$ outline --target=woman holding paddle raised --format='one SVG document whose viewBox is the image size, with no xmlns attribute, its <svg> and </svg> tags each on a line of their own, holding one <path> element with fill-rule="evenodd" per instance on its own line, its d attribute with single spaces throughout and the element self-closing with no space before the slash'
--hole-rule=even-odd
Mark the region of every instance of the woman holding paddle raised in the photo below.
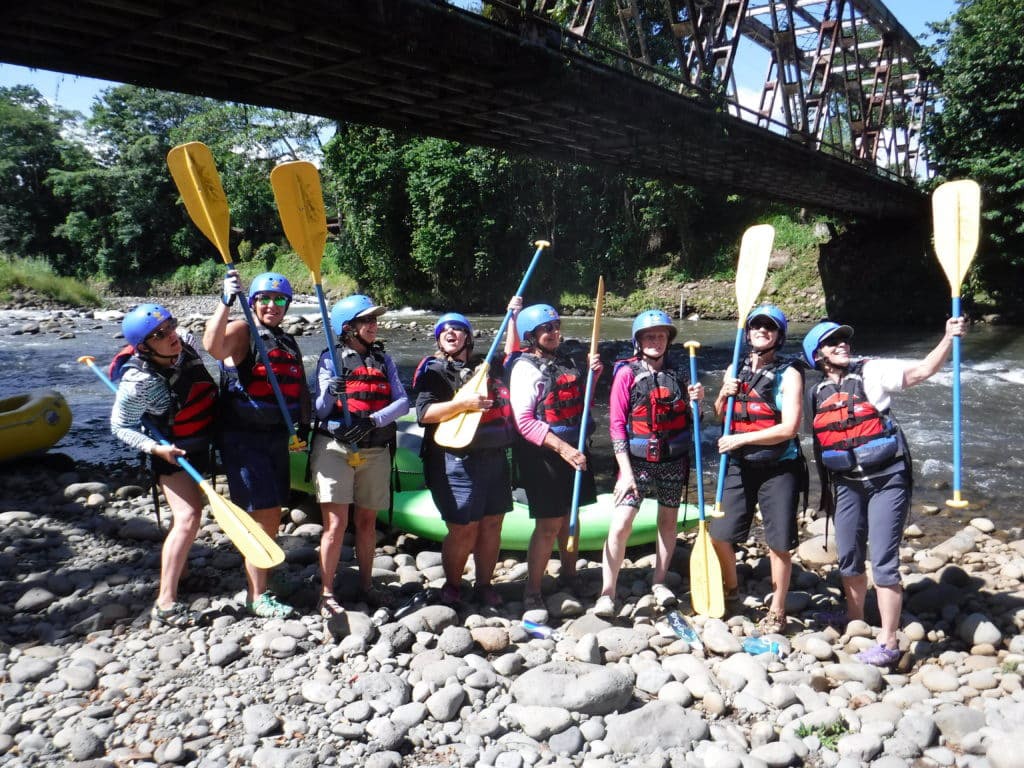
<svg viewBox="0 0 1024 768">
<path fill-rule="evenodd" d="M 221 302 L 206 325 L 203 340 L 205 348 L 221 365 L 221 430 L 219 448 L 233 502 L 250 513 L 271 538 L 276 538 L 283 509 L 290 493 L 289 442 L 291 424 L 300 424 L 299 432 L 306 435 L 310 418 L 310 405 L 300 349 L 295 339 L 280 328 L 292 299 L 293 290 L 285 275 L 271 272 L 259 274 L 251 283 L 247 299 L 253 318 L 253 327 L 240 318 L 229 322 L 230 307 L 243 291 L 237 272 L 232 269 L 226 274 Z M 246 561 L 247 587 L 246 609 L 253 615 L 265 618 L 287 617 L 294 609 L 280 601 L 268 588 L 268 572 Z M 273 382 L 259 356 L 254 332 L 260 335 L 288 411 L 286 420 L 273 389 Z"/>
<path fill-rule="evenodd" d="M 655 570 L 652 579 L 652 594 L 660 607 L 674 603 L 676 598 L 664 581 L 676 547 L 678 510 L 689 471 L 689 457 L 692 444 L 690 400 L 703 400 L 703 386 L 688 386 L 689 377 L 686 371 L 666 364 L 666 353 L 677 332 L 666 312 L 651 309 L 639 314 L 633 322 L 632 333 L 635 355 L 616 364 L 610 399 L 609 428 L 613 450 L 619 471 L 614 490 L 615 516 L 604 547 L 602 590 L 593 610 L 597 616 L 610 617 L 617 613 L 616 584 L 632 525 L 644 496 L 656 490 L 659 504 Z"/>
<path fill-rule="evenodd" d="M 520 355 L 512 357 L 509 388 L 513 414 L 520 437 L 513 446 L 513 453 L 535 525 L 528 549 L 528 574 L 524 598 L 526 611 L 545 609 L 540 583 L 556 539 L 559 545 L 561 568 L 559 578 L 563 584 L 573 585 L 576 575 L 576 551 L 568 549 L 570 512 L 577 470 L 582 472 L 580 504 L 592 503 L 596 500 L 594 477 L 586 454 L 576 449 L 581 429 L 592 432 L 593 424 L 583 425 L 585 375 L 571 358 L 559 353 L 561 338 L 559 313 L 550 305 L 538 304 L 523 309 L 516 318 L 520 339 L 526 346 Z M 599 376 L 602 366 L 596 352 L 589 359 L 590 368 Z"/>
<path fill-rule="evenodd" d="M 418 422 L 425 427 L 422 457 L 426 484 L 448 530 L 442 545 L 442 557 L 446 580 L 441 592 L 441 602 L 454 606 L 461 602 L 461 581 L 470 553 L 474 557 L 476 599 L 483 607 L 494 610 L 504 601 L 491 584 L 500 546 L 501 531 L 504 514 L 512 510 L 511 484 L 506 450 L 514 441 L 516 431 L 512 418 L 508 388 L 499 377 L 489 376 L 483 392 L 464 386 L 482 362 L 482 356 L 471 357 L 474 344 L 472 326 L 464 315 L 450 311 L 440 317 L 433 328 L 437 352 L 421 361 L 414 376 L 415 402 Z M 466 411 L 483 411 L 469 444 L 457 449 L 439 445 L 435 439 L 437 424 Z M 508 309 L 512 316 L 506 340 L 506 354 L 514 349 L 515 316 L 522 307 L 522 297 L 513 297 Z"/>
<path fill-rule="evenodd" d="M 338 340 L 335 350 L 340 370 L 335 370 L 330 349 L 323 350 L 317 364 L 314 396 L 317 419 L 311 454 L 312 473 L 324 523 L 320 550 L 321 594 L 319 612 L 328 621 L 344 612 L 334 595 L 334 582 L 350 508 L 354 503 L 355 545 L 362 598 L 375 607 L 388 607 L 394 598 L 386 589 L 374 587 L 372 579 L 377 511 L 390 507 L 391 447 L 396 437 L 396 420 L 409 411 L 409 403 L 395 364 L 377 339 L 378 316 L 387 311 L 367 296 L 355 294 L 336 303 L 330 313 L 331 327 Z"/>
<path fill-rule="evenodd" d="M 779 356 L 788 328 L 787 318 L 777 306 L 767 304 L 754 308 L 747 317 L 745 327 L 750 353 L 737 373 L 730 364 L 714 407 L 720 419 L 725 416 L 727 402 L 732 401 L 732 433 L 719 438 L 719 453 L 730 455 L 722 500 L 723 517 L 712 520 L 710 533 L 720 562 L 727 602 L 739 597 L 735 547 L 747 540 L 756 509 L 760 508 L 769 556 L 773 592 L 771 606 L 758 627 L 765 633 L 780 633 L 786 626 L 785 604 L 792 571 L 791 552 L 797 545 L 797 515 L 800 490 L 806 486 L 806 467 L 797 438 L 802 412 L 802 375 L 790 359 Z"/>
<path fill-rule="evenodd" d="M 194 625 L 196 617 L 177 597 L 178 584 L 200 524 L 205 500 L 199 487 L 177 463 L 178 457 L 186 457 L 203 474 L 210 468 L 210 451 L 217 397 L 216 386 L 195 349 L 191 333 L 184 341 L 177 333 L 177 321 L 166 308 L 155 304 L 142 304 L 126 314 L 122 322 L 123 334 L 133 349 L 130 356 L 119 355 L 112 366 L 111 379 L 120 379 L 111 416 L 111 427 L 114 435 L 129 446 L 149 455 L 152 472 L 171 509 L 173 520 L 162 547 L 159 592 L 151 612 L 151 624 L 181 627 Z M 148 418 L 172 443 L 163 446 L 149 433 L 143 423 Z"/>
<path fill-rule="evenodd" d="M 944 365 L 955 339 L 966 334 L 965 318 L 957 316 L 946 321 L 944 337 L 923 360 L 914 362 L 886 359 L 851 360 L 850 349 L 853 328 L 826 321 L 812 327 L 802 343 L 807 364 L 822 371 L 824 378 L 812 391 L 815 456 L 822 471 L 823 487 L 832 489 L 822 497 L 834 513 L 839 566 L 847 603 L 845 614 L 823 614 L 815 617 L 820 622 L 843 626 L 850 620 L 863 620 L 867 586 L 865 560 L 869 549 L 881 623 L 877 645 L 856 655 L 861 662 L 886 667 L 896 663 L 900 655 L 896 634 L 902 607 L 902 588 L 899 570 L 899 548 L 910 505 L 912 486 L 912 468 L 906 440 L 890 410 L 890 393 L 927 381 Z"/>
</svg>

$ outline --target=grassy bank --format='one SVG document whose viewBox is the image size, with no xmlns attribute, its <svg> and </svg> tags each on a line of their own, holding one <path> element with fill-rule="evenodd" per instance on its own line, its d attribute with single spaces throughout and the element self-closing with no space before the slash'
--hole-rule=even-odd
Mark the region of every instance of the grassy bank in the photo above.
<svg viewBox="0 0 1024 768">
<path fill-rule="evenodd" d="M 34 259 L 23 259 L 0 255 L 0 304 L 37 303 L 38 299 L 64 305 L 79 307 L 96 307 L 101 305 L 101 299 L 90 286 L 73 278 L 58 276 L 45 261 Z"/>
</svg>

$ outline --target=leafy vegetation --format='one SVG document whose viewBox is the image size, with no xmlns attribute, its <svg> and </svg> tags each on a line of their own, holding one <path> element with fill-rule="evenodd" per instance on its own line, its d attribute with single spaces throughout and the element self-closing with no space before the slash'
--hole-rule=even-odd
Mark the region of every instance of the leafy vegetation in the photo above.
<svg viewBox="0 0 1024 768">
<path fill-rule="evenodd" d="M 1020 170 L 1024 165 L 1024 55 L 1017 35 L 1007 34 L 1007 30 L 1024 28 L 1024 5 L 1017 0 L 960 0 L 958 9 L 950 19 L 933 27 L 938 37 L 931 54 L 943 60 L 939 83 L 945 106 L 930 124 L 926 137 L 941 175 L 939 179 L 973 178 L 982 186 L 983 236 L 973 271 L 965 287 L 965 294 L 976 299 L 988 296 L 1001 306 L 1017 307 L 1024 298 L 1024 188 Z"/>
<path fill-rule="evenodd" d="M 796 733 L 801 739 L 812 735 L 816 736 L 823 747 L 832 751 L 836 751 L 838 742 L 840 738 L 850 732 L 849 724 L 844 719 L 840 718 L 832 723 L 824 726 L 809 726 L 803 725 L 797 728 Z"/>
<path fill-rule="evenodd" d="M 39 259 L 30 259 L 16 258 L 0 254 L 0 302 L 10 302 L 16 290 L 33 292 L 59 303 L 74 306 L 100 306 L 101 300 L 90 287 L 75 279 L 56 275 L 50 265 Z"/>
</svg>

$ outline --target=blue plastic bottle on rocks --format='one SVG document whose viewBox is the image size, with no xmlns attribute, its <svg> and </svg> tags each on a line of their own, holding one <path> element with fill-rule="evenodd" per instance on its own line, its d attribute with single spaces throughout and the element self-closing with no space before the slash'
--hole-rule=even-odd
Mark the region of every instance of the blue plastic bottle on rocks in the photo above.
<svg viewBox="0 0 1024 768">
<path fill-rule="evenodd" d="M 779 656 L 779 644 L 776 642 L 770 642 L 760 637 L 748 637 L 743 640 L 742 644 L 743 650 L 752 655 L 758 655 L 766 653 L 770 653 Z"/>
</svg>

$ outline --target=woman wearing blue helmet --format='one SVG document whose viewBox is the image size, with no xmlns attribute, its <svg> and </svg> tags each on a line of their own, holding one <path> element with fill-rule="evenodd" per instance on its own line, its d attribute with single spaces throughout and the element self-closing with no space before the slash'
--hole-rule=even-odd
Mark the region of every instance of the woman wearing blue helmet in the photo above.
<svg viewBox="0 0 1024 768">
<path fill-rule="evenodd" d="M 373 606 L 389 606 L 394 598 L 386 588 L 373 585 L 372 574 L 376 542 L 376 512 L 390 506 L 391 448 L 397 433 L 395 421 L 409 411 L 409 403 L 394 362 L 377 339 L 378 317 L 387 310 L 367 296 L 355 293 L 334 304 L 329 318 L 336 338 L 335 356 L 341 369 L 336 372 L 329 349 L 322 350 L 316 368 L 314 397 L 317 416 L 310 459 L 314 483 L 324 522 L 320 551 L 321 593 L 319 611 L 328 622 L 343 611 L 334 594 L 334 583 L 350 506 L 354 506 L 355 547 L 362 599 Z"/>
<path fill-rule="evenodd" d="M 616 594 L 617 580 L 634 519 L 644 496 L 656 491 L 659 505 L 655 568 L 652 578 L 652 596 L 661 607 L 675 602 L 675 596 L 664 581 L 676 547 L 678 510 L 689 469 L 689 456 L 692 445 L 690 400 L 703 400 L 703 386 L 689 386 L 688 371 L 665 364 L 668 349 L 677 332 L 667 312 L 652 309 L 640 313 L 633 322 L 632 333 L 635 355 L 616 364 L 610 396 L 609 429 L 614 454 L 619 470 L 614 492 L 615 514 L 604 548 L 602 568 L 602 590 L 594 608 L 596 616 L 613 617 L 618 609 Z"/>
<path fill-rule="evenodd" d="M 232 501 L 251 514 L 271 537 L 276 537 L 284 505 L 290 492 L 289 451 L 289 430 L 274 394 L 266 368 L 258 355 L 256 342 L 246 321 L 242 319 L 229 320 L 231 305 L 244 293 L 236 270 L 230 270 L 225 278 L 221 300 L 205 328 L 203 343 L 209 353 L 220 362 L 222 407 L 219 446 Z M 300 435 L 308 432 L 310 406 L 301 353 L 295 338 L 282 330 L 281 325 L 293 296 L 292 287 L 284 275 L 268 271 L 253 278 L 246 300 L 251 308 L 256 329 L 267 351 L 271 366 L 288 407 L 290 420 L 299 426 Z M 253 615 L 266 618 L 290 616 L 294 609 L 280 601 L 268 588 L 268 571 L 247 564 L 247 610 Z"/>
<path fill-rule="evenodd" d="M 159 592 L 151 612 L 151 624 L 182 627 L 194 624 L 197 616 L 177 599 L 178 583 L 185 567 L 189 550 L 198 532 L 205 500 L 199 488 L 176 462 L 179 457 L 185 457 L 201 472 L 208 472 L 217 396 L 216 386 L 196 350 L 191 332 L 182 340 L 177 331 L 177 321 L 165 307 L 147 302 L 127 313 L 122 322 L 123 333 L 130 346 L 116 356 L 110 378 L 119 382 L 111 417 L 111 428 L 114 435 L 127 445 L 149 455 L 153 474 L 171 510 L 173 521 L 162 546 Z M 161 445 L 148 433 L 144 419 L 170 441 L 171 445 Z"/>
<path fill-rule="evenodd" d="M 881 625 L 876 645 L 856 655 L 861 662 L 883 667 L 894 665 L 900 658 L 897 636 L 902 606 L 899 548 L 911 501 L 912 471 L 906 440 L 890 409 L 889 393 L 922 383 L 941 369 L 952 347 L 954 338 L 967 332 L 964 317 L 948 319 L 942 340 L 922 361 L 872 359 L 853 361 L 850 352 L 851 327 L 827 321 L 813 327 L 802 342 L 806 363 L 824 373 L 824 379 L 812 389 L 814 448 L 822 481 L 824 504 L 834 513 L 839 567 L 847 603 L 845 614 L 824 613 L 814 617 L 821 622 L 844 626 L 849 620 L 863 620 L 867 588 L 865 562 L 869 551 Z"/>
<path fill-rule="evenodd" d="M 797 438 L 802 412 L 802 375 L 789 359 L 778 354 L 785 341 L 788 324 L 782 311 L 774 305 L 766 304 L 753 309 L 746 320 L 746 334 L 750 352 L 737 373 L 728 368 L 714 407 L 718 416 L 724 419 L 728 398 L 733 397 L 733 433 L 719 438 L 719 453 L 729 453 L 729 459 L 722 501 L 724 516 L 711 521 L 710 532 L 721 566 L 727 601 L 735 602 L 739 595 L 735 547 L 747 540 L 756 509 L 760 509 L 769 553 L 772 587 L 771 606 L 759 625 L 763 633 L 783 632 L 787 623 L 785 605 L 791 577 L 791 551 L 797 546 L 797 514 L 800 490 L 806 486 L 806 467 Z"/>
<path fill-rule="evenodd" d="M 422 361 L 417 368 L 413 381 L 418 422 L 425 427 L 422 457 L 426 483 L 448 531 L 442 545 L 442 559 L 446 580 L 441 592 L 441 602 L 456 607 L 462 600 L 462 576 L 471 553 L 474 560 L 476 601 L 491 611 L 501 606 L 504 601 L 491 584 L 499 552 L 503 518 L 512 508 L 511 483 L 506 451 L 516 436 L 507 387 L 498 376 L 489 376 L 485 393 L 461 391 L 483 359 L 479 356 L 472 357 L 473 329 L 468 319 L 460 313 L 450 312 L 440 316 L 434 327 L 436 352 Z M 455 450 L 437 444 L 434 439 L 438 424 L 465 411 L 483 411 L 472 440 L 466 447 Z M 517 348 L 515 318 L 522 306 L 522 297 L 513 297 L 507 309 L 512 313 L 506 338 L 506 354 Z M 491 371 L 501 371 L 500 364 L 496 360 Z"/>
<path fill-rule="evenodd" d="M 592 433 L 593 424 L 583 425 L 585 374 L 570 357 L 560 353 L 560 316 L 551 305 L 536 304 L 522 310 L 517 319 L 518 332 L 525 347 L 521 354 L 512 358 L 509 389 L 513 413 L 521 438 L 514 444 L 513 453 L 535 525 L 528 549 L 528 571 L 524 599 L 526 611 L 545 611 L 541 590 L 543 574 L 556 540 L 559 546 L 561 566 L 559 577 L 567 586 L 576 582 L 576 553 L 567 551 L 570 511 L 576 472 L 583 471 L 580 504 L 592 503 L 596 499 L 594 479 L 586 454 L 576 450 L 581 430 Z M 598 376 L 602 368 L 596 352 L 588 361 Z"/>
</svg>

